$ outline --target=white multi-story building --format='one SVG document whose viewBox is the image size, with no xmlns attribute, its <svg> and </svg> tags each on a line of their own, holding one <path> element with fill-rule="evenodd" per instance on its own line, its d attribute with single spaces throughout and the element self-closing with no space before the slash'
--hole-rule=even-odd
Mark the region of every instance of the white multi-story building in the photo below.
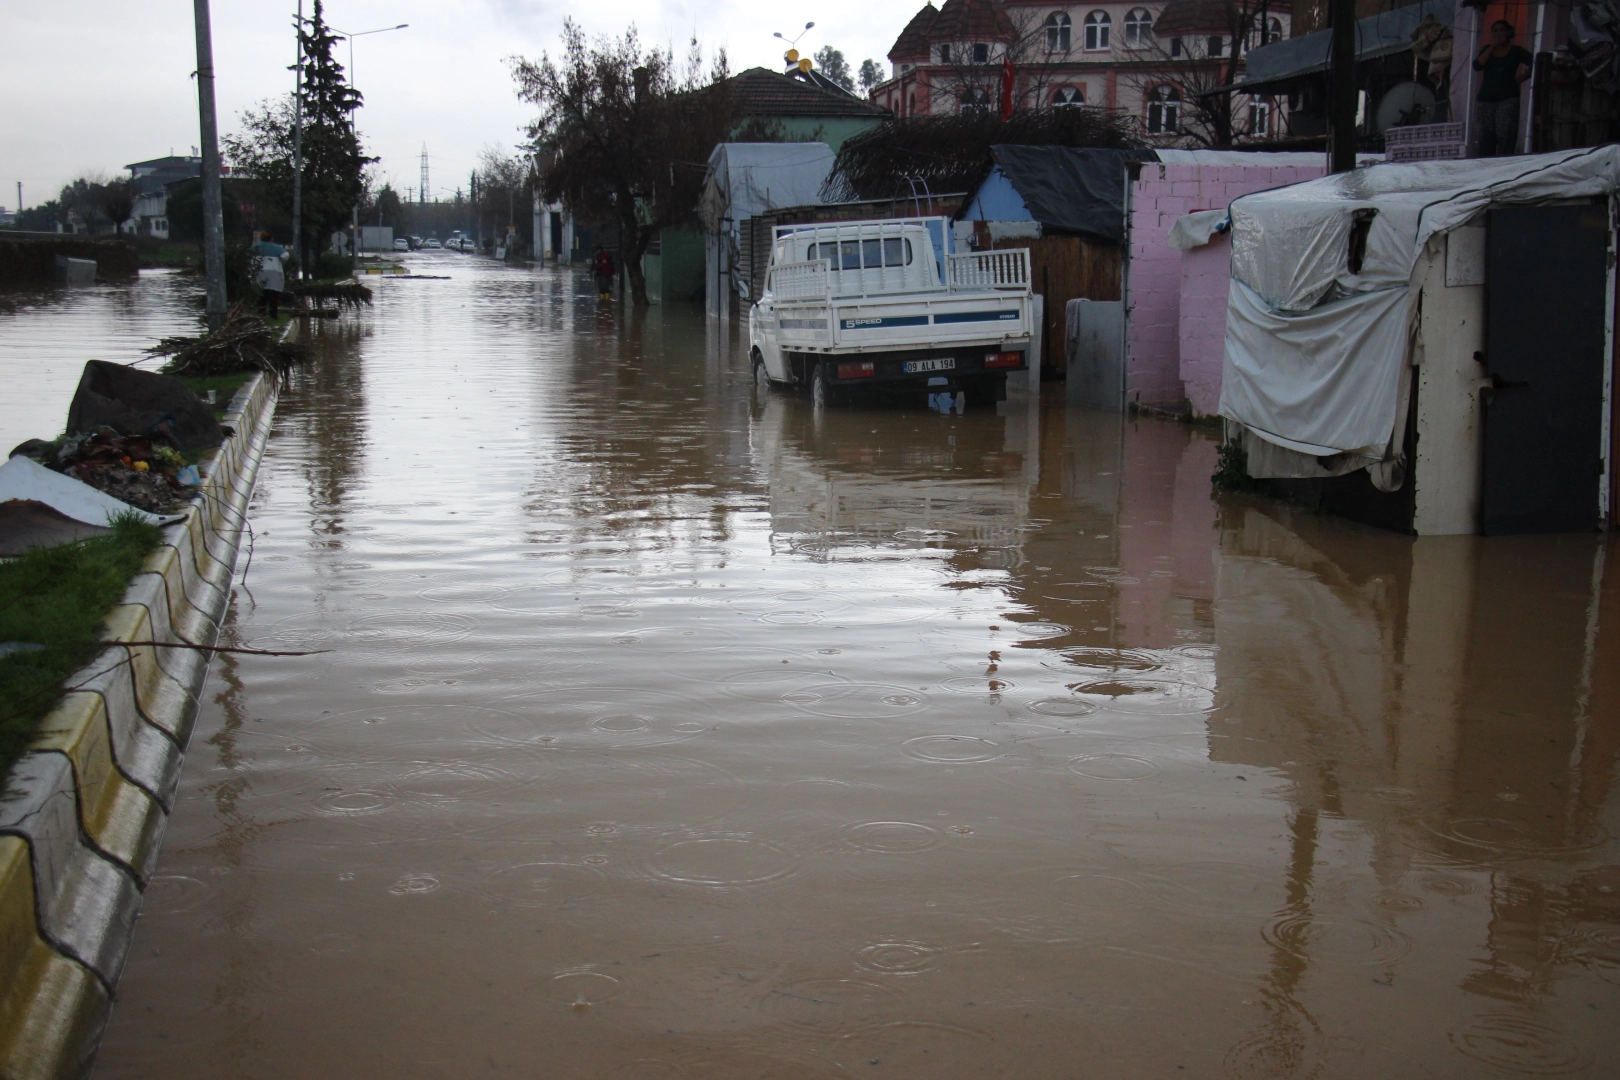
<svg viewBox="0 0 1620 1080">
<path fill-rule="evenodd" d="M 1289 0 L 1165 0 L 1059 4 L 1045 0 L 947 0 L 940 9 L 929 3 L 910 20 L 890 51 L 891 77 L 871 90 L 871 100 L 900 116 L 1001 108 L 1003 81 L 1010 74 L 1014 109 L 1086 106 L 1122 112 L 1136 120 L 1143 134 L 1166 145 L 1253 141 L 1279 135 L 1279 116 L 1272 100 L 1231 95 L 1230 113 L 1212 117 L 1217 106 L 1203 108 L 1201 93 L 1238 81 L 1247 49 L 1289 36 Z M 1226 131 L 1206 130 L 1213 123 L 1226 125 Z"/>
</svg>

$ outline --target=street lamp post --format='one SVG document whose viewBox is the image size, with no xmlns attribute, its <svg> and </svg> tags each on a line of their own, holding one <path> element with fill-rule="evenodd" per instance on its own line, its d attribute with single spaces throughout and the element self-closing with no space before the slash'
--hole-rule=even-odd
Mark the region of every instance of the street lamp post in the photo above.
<svg viewBox="0 0 1620 1080">
<path fill-rule="evenodd" d="M 806 23 L 800 33 L 791 39 L 779 32 L 774 33 L 773 36 L 788 42 L 790 48 L 796 47 L 797 41 L 801 39 L 803 35 L 815 26 L 815 22 L 811 21 Z"/>
<path fill-rule="evenodd" d="M 302 231 L 302 132 L 303 64 L 302 33 L 303 29 L 303 2 L 299 0 L 295 25 L 296 54 L 295 61 L 295 112 L 293 157 L 292 242 L 292 251 L 299 276 L 306 279 L 310 277 L 306 264 Z"/>
<path fill-rule="evenodd" d="M 347 33 L 335 27 L 330 28 L 349 41 L 349 54 L 348 81 L 352 90 L 355 86 L 353 41 L 357 37 L 409 28 L 407 23 L 355 33 Z M 358 200 L 352 209 L 351 233 L 351 268 L 358 273 L 359 250 L 360 242 L 359 207 Z M 351 127 L 354 126 L 353 116 L 355 107 L 351 106 Z"/>
</svg>

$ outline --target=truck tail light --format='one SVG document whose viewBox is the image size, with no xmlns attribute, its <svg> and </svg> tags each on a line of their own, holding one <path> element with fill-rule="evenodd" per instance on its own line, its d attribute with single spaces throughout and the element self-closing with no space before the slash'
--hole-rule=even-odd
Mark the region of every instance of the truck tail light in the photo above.
<svg viewBox="0 0 1620 1080">
<path fill-rule="evenodd" d="M 1022 352 L 1012 351 L 1014 352 L 1005 352 L 989 353 L 985 355 L 984 367 L 988 369 L 1003 368 L 1015 368 L 1022 365 L 1024 356 Z"/>
<path fill-rule="evenodd" d="M 875 373 L 874 363 L 870 361 L 842 363 L 837 366 L 837 378 L 842 379 L 853 379 L 873 377 Z"/>
</svg>

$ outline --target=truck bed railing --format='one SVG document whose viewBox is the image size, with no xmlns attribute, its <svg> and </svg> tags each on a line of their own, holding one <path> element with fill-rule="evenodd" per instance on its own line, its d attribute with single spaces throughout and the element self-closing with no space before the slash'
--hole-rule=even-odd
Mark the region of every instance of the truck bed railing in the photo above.
<svg viewBox="0 0 1620 1080">
<path fill-rule="evenodd" d="M 778 264 L 770 267 L 768 275 L 768 288 L 778 299 L 790 299 L 828 296 L 830 291 L 830 262 L 824 259 Z"/>
<path fill-rule="evenodd" d="M 1028 249 L 1010 249 L 947 255 L 946 259 L 947 287 L 950 291 L 981 291 L 988 290 L 1027 293 L 1032 285 Z"/>
</svg>

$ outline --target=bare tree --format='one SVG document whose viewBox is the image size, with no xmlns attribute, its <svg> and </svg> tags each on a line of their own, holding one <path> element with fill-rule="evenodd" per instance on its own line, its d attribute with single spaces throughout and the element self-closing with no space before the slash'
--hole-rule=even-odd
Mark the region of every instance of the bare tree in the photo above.
<svg viewBox="0 0 1620 1080">
<path fill-rule="evenodd" d="M 1014 70 L 1013 105 L 1015 111 L 1041 111 L 1049 108 L 1083 104 L 1076 89 L 1068 86 L 1075 76 L 1064 69 L 1072 54 L 1082 51 L 1083 43 L 1079 27 L 1073 25 L 1067 13 L 1018 8 L 1000 10 L 1000 32 L 981 41 L 944 43 L 938 62 L 950 69 L 943 77 L 935 76 L 930 91 L 954 100 L 957 111 L 999 110 L 1005 67 L 1009 59 Z M 1065 96 L 1065 88 L 1074 92 Z"/>
<path fill-rule="evenodd" d="M 659 230 L 691 220 L 700 194 L 710 150 L 736 127 L 726 55 L 721 49 L 707 65 L 694 38 L 682 70 L 670 50 L 644 49 L 633 26 L 620 37 L 588 41 L 577 22 L 564 21 L 562 55 L 557 62 L 545 55 L 537 62 L 515 57 L 509 60 L 520 99 L 538 107 L 541 115 L 527 128 L 535 150 L 551 150 L 554 156 L 540 180 L 546 200 L 559 200 L 584 221 L 618 227 L 620 257 L 637 307 L 648 303 L 641 258 Z"/>
<path fill-rule="evenodd" d="M 1243 105 L 1250 99 L 1229 93 L 1211 93 L 1237 82 L 1243 60 L 1250 47 L 1268 43 L 1280 37 L 1280 22 L 1271 15 L 1270 0 L 1204 0 L 1197 10 L 1199 16 L 1186 25 L 1150 28 L 1147 39 L 1137 44 L 1147 62 L 1121 78 L 1143 101 L 1145 115 L 1138 118 L 1149 138 L 1215 147 L 1231 146 L 1239 137 L 1254 134 L 1253 121 L 1262 114 Z"/>
</svg>

